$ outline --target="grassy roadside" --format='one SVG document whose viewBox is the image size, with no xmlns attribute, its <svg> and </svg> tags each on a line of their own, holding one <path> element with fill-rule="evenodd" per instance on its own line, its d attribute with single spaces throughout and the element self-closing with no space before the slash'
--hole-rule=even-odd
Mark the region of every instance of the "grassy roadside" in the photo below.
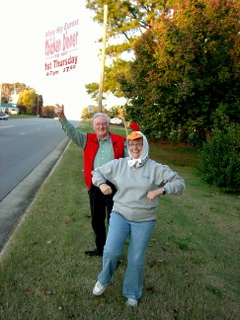
<svg viewBox="0 0 240 320">
<path fill-rule="evenodd" d="M 6 251 L 0 260 L 0 320 L 20 319 L 29 320 L 105 319 L 172 320 L 231 320 L 237 320 L 240 312 L 239 263 L 239 221 L 240 199 L 238 195 L 229 195 L 205 184 L 195 175 L 194 164 L 198 158 L 196 152 L 184 147 L 178 148 L 168 145 L 162 145 L 152 142 L 150 146 L 150 156 L 160 162 L 166 163 L 186 179 L 186 192 L 180 197 L 169 196 L 163 197 L 160 205 L 157 224 L 147 251 L 144 280 L 144 292 L 137 309 L 130 309 L 124 306 L 125 299 L 121 296 L 121 286 L 126 264 L 126 247 L 121 258 L 122 262 L 114 276 L 112 284 L 102 297 L 93 297 L 92 290 L 101 267 L 101 257 L 85 257 L 84 251 L 93 247 L 93 237 L 90 222 L 88 198 L 82 175 L 82 154 L 79 148 L 71 143 L 54 170 L 40 190 L 21 223 L 16 229 Z M 111 131 L 125 133 L 123 128 L 115 128 Z"/>
<path fill-rule="evenodd" d="M 9 117 L 9 119 L 13 119 L 28 118 L 36 118 L 38 117 L 34 115 L 30 115 L 22 114 L 14 115 L 10 114 Z"/>
</svg>

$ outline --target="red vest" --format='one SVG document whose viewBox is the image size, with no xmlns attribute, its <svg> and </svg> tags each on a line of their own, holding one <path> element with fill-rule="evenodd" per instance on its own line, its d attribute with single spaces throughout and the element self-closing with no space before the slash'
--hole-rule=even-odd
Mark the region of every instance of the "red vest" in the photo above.
<svg viewBox="0 0 240 320">
<path fill-rule="evenodd" d="M 91 171 L 93 170 L 94 160 L 99 147 L 98 138 L 97 139 L 97 134 L 93 133 L 88 133 L 87 136 L 87 140 L 86 145 L 83 152 L 84 152 L 84 177 L 85 183 L 88 189 L 90 189 L 92 184 L 92 176 Z M 125 138 L 119 135 L 113 134 L 109 132 L 110 138 L 112 142 L 114 154 L 114 158 L 116 159 L 123 158 L 124 156 L 124 144 Z"/>
</svg>

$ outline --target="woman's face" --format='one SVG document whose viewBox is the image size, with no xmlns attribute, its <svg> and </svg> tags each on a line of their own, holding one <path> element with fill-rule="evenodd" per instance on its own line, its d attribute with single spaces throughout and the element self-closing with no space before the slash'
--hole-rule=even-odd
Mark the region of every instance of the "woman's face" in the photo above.
<svg viewBox="0 0 240 320">
<path fill-rule="evenodd" d="M 128 142 L 128 146 L 130 154 L 133 159 L 137 159 L 140 158 L 141 152 L 142 154 L 143 144 L 143 139 L 141 138 L 140 138 L 133 140 L 129 140 Z"/>
</svg>

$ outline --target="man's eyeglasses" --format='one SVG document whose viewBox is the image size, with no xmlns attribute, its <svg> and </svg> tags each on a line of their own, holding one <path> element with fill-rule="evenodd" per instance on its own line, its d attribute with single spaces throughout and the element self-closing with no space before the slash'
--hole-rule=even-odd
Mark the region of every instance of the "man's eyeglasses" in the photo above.
<svg viewBox="0 0 240 320">
<path fill-rule="evenodd" d="M 143 143 L 139 143 L 141 142 L 137 143 L 128 143 L 128 146 L 131 147 L 142 147 L 143 145 Z"/>
<path fill-rule="evenodd" d="M 106 127 L 109 125 L 106 123 L 95 123 L 94 126 L 99 127 Z"/>
</svg>

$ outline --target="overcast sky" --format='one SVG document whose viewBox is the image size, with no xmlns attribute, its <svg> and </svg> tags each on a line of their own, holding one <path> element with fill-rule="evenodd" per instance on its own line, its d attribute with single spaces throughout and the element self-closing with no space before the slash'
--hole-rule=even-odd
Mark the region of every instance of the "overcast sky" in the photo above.
<svg viewBox="0 0 240 320">
<path fill-rule="evenodd" d="M 59 0 L 38 1 L 34 0 L 14 0 L 10 1 L 5 1 L 1 6 L 0 29 L 1 38 L 0 61 L 0 81 L 3 83 L 11 83 L 20 82 L 34 88 L 38 94 L 43 94 L 44 105 L 59 103 L 64 103 L 69 116 L 75 115 L 78 117 L 81 109 L 93 103 L 90 99 L 85 90 L 85 84 L 92 82 L 99 82 L 100 74 L 100 61 L 99 50 L 102 46 L 95 41 L 102 36 L 102 28 L 91 19 L 92 15 L 91 11 L 85 8 L 85 0 L 69 0 L 65 2 L 59 2 Z M 44 71 L 45 57 L 45 34 L 48 29 L 64 20 L 80 18 L 80 63 L 79 74 L 60 79 L 51 78 L 47 78 Z"/>
</svg>

